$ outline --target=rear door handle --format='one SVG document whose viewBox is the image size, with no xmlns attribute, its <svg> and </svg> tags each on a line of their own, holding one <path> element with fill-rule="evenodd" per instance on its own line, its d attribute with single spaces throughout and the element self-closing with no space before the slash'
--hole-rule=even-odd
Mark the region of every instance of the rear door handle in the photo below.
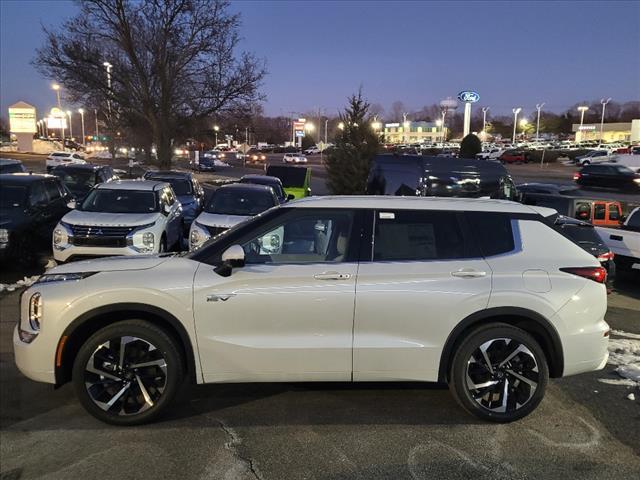
<svg viewBox="0 0 640 480">
<path fill-rule="evenodd" d="M 457 271 L 451 272 L 452 277 L 467 278 L 478 278 L 485 277 L 487 273 L 483 271 L 469 270 L 462 269 Z"/>
<path fill-rule="evenodd" d="M 332 272 L 324 272 L 322 273 L 316 274 L 315 273 L 314 278 L 318 280 L 346 280 L 351 278 L 351 274 L 346 273 Z"/>
</svg>

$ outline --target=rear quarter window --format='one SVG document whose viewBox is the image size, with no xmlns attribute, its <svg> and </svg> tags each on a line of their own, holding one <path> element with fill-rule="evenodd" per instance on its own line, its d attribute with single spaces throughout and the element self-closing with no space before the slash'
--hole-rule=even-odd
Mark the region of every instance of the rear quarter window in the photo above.
<svg viewBox="0 0 640 480">
<path fill-rule="evenodd" d="M 510 215 L 501 213 L 485 212 L 467 212 L 465 215 L 471 231 L 473 235 L 472 241 L 476 242 L 479 249 L 485 257 L 508 253 L 515 249 L 515 244 L 511 219 Z"/>
</svg>

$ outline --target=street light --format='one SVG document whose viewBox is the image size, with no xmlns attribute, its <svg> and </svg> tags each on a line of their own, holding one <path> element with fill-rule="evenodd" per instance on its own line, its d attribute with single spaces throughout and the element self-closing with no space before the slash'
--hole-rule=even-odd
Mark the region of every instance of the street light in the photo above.
<svg viewBox="0 0 640 480">
<path fill-rule="evenodd" d="M 587 106 L 579 106 L 577 108 L 579 112 L 580 110 L 581 115 L 580 120 L 580 125 L 578 131 L 580 135 L 580 142 L 583 142 L 582 135 L 583 137 L 582 130 L 584 119 L 585 112 L 588 111 L 589 107 Z"/>
<path fill-rule="evenodd" d="M 610 102 L 612 98 L 610 97 L 605 100 L 605 98 L 601 99 L 602 109 L 601 125 L 600 132 L 600 141 L 602 144 L 603 140 L 603 129 L 606 105 Z"/>
<path fill-rule="evenodd" d="M 106 69 L 107 75 L 108 95 L 109 95 L 107 101 L 109 113 L 111 113 L 110 97 L 111 95 L 111 69 L 114 66 L 107 61 L 106 60 L 103 64 L 103 65 Z"/>
<path fill-rule="evenodd" d="M 345 129 L 345 125 L 344 122 L 339 122 L 338 125 L 338 127 L 340 130 L 344 130 Z"/>
<path fill-rule="evenodd" d="M 214 125 L 213 129 L 215 133 L 215 147 L 217 150 L 218 142 L 218 133 L 219 129 L 220 129 L 218 125 Z"/>
<path fill-rule="evenodd" d="M 98 121 L 98 110 L 96 109 L 94 109 L 95 119 L 95 135 L 97 140 L 99 140 L 99 136 Z"/>
<path fill-rule="evenodd" d="M 514 120 L 513 133 L 512 142 L 514 145 L 516 140 L 517 118 L 518 114 L 520 113 L 522 109 L 521 107 L 516 107 L 518 108 L 513 108 L 512 111 L 514 115 Z"/>
<path fill-rule="evenodd" d="M 81 117 L 82 136 L 83 140 L 83 145 L 86 145 L 85 129 L 84 120 L 84 110 L 85 109 L 81 108 L 77 110 L 80 113 Z"/>
<path fill-rule="evenodd" d="M 435 121 L 436 125 L 436 126 L 440 128 L 441 130 L 441 134 L 442 132 L 443 121 L 440 119 L 439 119 Z"/>
<path fill-rule="evenodd" d="M 536 133 L 536 142 L 539 142 L 539 136 L 540 116 L 542 107 L 546 104 L 544 102 L 540 104 L 536 104 L 537 114 Z"/>
<path fill-rule="evenodd" d="M 57 98 L 57 102 L 58 108 L 62 108 L 61 107 L 60 90 L 61 88 L 59 84 L 56 83 L 52 84 L 52 88 L 56 93 Z"/>
<path fill-rule="evenodd" d="M 69 126 L 70 136 L 73 141 L 72 119 L 72 113 L 69 109 L 66 113 L 69 119 Z"/>
<path fill-rule="evenodd" d="M 489 111 L 490 107 L 482 107 L 483 118 L 483 122 L 482 135 L 484 141 L 486 141 L 486 122 L 487 112 Z"/>
</svg>

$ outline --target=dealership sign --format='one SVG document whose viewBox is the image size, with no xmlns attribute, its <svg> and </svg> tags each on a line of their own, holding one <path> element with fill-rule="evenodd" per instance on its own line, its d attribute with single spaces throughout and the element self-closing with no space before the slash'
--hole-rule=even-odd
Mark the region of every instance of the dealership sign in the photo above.
<svg viewBox="0 0 640 480">
<path fill-rule="evenodd" d="M 36 124 L 36 111 L 34 107 L 24 102 L 19 102 L 9 107 L 8 111 L 9 115 L 10 129 L 10 133 L 34 133 L 37 131 Z"/>
<path fill-rule="evenodd" d="M 596 126 L 594 125 L 582 125 L 578 127 L 578 130 L 583 131 L 594 131 L 596 130 Z"/>
<path fill-rule="evenodd" d="M 458 94 L 457 98 L 462 102 L 467 103 L 473 103 L 478 102 L 480 97 L 478 93 L 474 91 L 463 91 Z"/>
</svg>

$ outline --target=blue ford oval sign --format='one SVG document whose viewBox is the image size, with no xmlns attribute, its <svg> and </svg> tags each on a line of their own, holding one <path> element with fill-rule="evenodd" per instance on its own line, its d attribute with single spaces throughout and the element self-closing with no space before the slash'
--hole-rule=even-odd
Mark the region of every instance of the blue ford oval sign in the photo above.
<svg viewBox="0 0 640 480">
<path fill-rule="evenodd" d="M 469 103 L 473 103 L 478 102 L 480 97 L 478 93 L 474 91 L 463 91 L 458 94 L 457 98 L 462 102 Z"/>
</svg>

